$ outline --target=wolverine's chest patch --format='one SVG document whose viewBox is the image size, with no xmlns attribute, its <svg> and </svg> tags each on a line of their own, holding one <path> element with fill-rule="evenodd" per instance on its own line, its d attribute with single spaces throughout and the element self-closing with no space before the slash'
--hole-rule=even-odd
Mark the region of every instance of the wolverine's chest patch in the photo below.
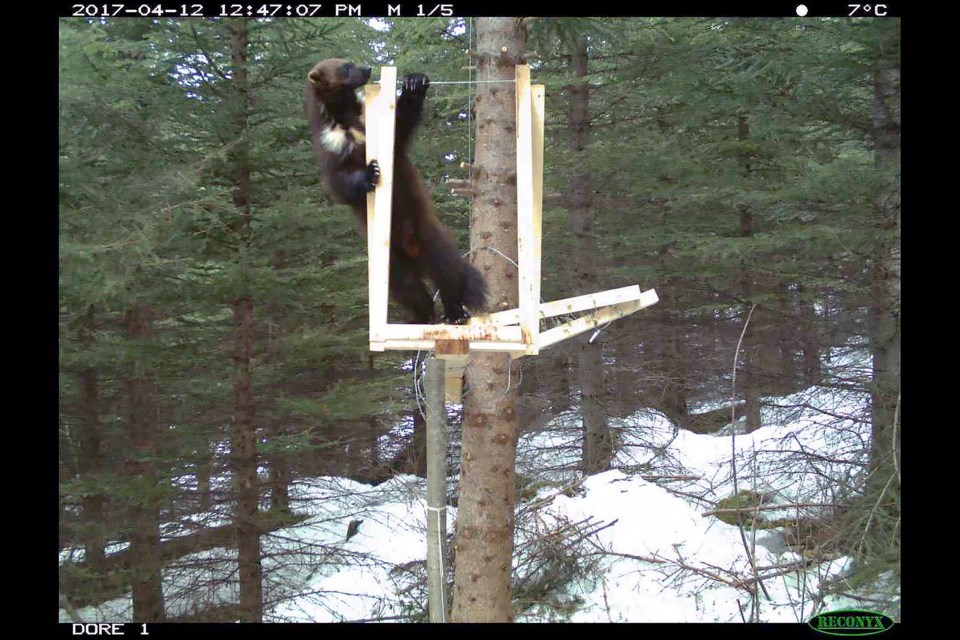
<svg viewBox="0 0 960 640">
<path fill-rule="evenodd" d="M 323 148 L 332 153 L 340 155 L 352 152 L 356 146 L 361 145 L 365 143 L 365 137 L 363 131 L 354 127 L 346 128 L 338 125 L 334 125 L 324 128 L 319 135 L 319 141 Z"/>
</svg>

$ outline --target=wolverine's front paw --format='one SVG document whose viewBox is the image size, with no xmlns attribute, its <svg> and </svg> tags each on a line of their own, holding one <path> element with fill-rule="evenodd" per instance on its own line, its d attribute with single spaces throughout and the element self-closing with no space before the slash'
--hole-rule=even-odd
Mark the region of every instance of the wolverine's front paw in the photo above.
<svg viewBox="0 0 960 640">
<path fill-rule="evenodd" d="M 379 182 L 381 173 L 380 172 L 379 166 L 376 160 L 372 160 L 366 168 L 365 185 L 366 193 L 373 192 Z"/>
<path fill-rule="evenodd" d="M 402 92 L 421 96 L 425 95 L 426 91 L 429 86 L 430 82 L 429 78 L 425 74 L 417 73 L 406 75 L 402 81 Z"/>
</svg>

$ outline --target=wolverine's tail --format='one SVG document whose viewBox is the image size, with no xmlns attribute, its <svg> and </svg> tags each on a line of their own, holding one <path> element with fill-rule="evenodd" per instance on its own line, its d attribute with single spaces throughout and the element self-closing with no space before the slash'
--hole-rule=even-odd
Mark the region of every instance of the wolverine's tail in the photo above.
<svg viewBox="0 0 960 640">
<path fill-rule="evenodd" d="M 486 284 L 484 279 L 479 270 L 465 259 L 461 258 L 462 262 L 461 279 L 461 304 L 473 313 L 482 311 L 486 305 Z"/>
<path fill-rule="evenodd" d="M 456 244 L 446 230 L 435 227 L 422 240 L 423 258 L 427 273 L 439 289 L 443 305 L 445 321 L 452 323 L 462 323 L 471 314 L 483 310 L 486 302 L 486 283 L 479 270 L 462 257 Z"/>
<path fill-rule="evenodd" d="M 464 322 L 471 314 L 476 313 L 484 309 L 486 301 L 486 284 L 479 270 L 456 252 L 456 261 L 450 260 L 453 268 L 443 274 L 431 274 L 440 291 L 443 306 L 445 322 L 457 324 Z"/>
</svg>

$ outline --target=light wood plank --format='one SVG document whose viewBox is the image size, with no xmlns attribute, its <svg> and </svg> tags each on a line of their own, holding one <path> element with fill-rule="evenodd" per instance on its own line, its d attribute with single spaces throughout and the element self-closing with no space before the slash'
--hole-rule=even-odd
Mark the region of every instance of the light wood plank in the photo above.
<svg viewBox="0 0 960 640">
<path fill-rule="evenodd" d="M 531 344 L 527 350 L 527 355 L 536 355 L 538 351 L 539 317 L 538 311 L 541 299 L 542 255 L 542 212 L 543 190 L 544 153 L 545 85 L 538 84 L 531 87 L 532 99 L 532 187 L 533 191 L 532 212 L 533 242 L 530 272 L 532 302 L 534 306 L 534 324 L 535 332 L 532 336 Z"/>
<path fill-rule="evenodd" d="M 543 303 L 539 304 L 539 315 L 541 319 L 593 309 L 629 301 L 639 300 L 642 295 L 638 285 L 630 286 Z M 485 315 L 477 316 L 471 320 L 471 324 L 490 324 L 509 325 L 518 324 L 520 315 L 518 309 L 510 309 Z"/>
<path fill-rule="evenodd" d="M 389 324 L 384 326 L 383 335 L 385 340 L 426 340 L 430 341 L 439 340 L 461 340 L 476 341 L 487 340 L 495 342 L 521 342 L 521 329 L 516 326 L 494 325 L 435 325 L 413 324 Z"/>
<path fill-rule="evenodd" d="M 517 217 L 518 260 L 519 270 L 519 323 L 524 343 L 532 346 L 536 344 L 536 337 L 539 332 L 538 310 L 539 306 L 539 263 L 534 218 L 533 113 L 529 65 L 517 65 L 515 69 L 516 87 L 516 112 L 517 200 L 518 204 Z"/>
<path fill-rule="evenodd" d="M 469 359 L 469 355 L 441 355 L 435 354 L 434 358 L 443 359 L 446 363 L 444 383 L 445 399 L 447 402 L 458 403 L 462 402 L 462 386 L 465 370 L 468 364 Z"/>
<path fill-rule="evenodd" d="M 538 346 L 542 349 L 548 346 L 575 336 L 655 304 L 659 299 L 654 289 L 644 292 L 639 300 L 608 306 L 554 328 L 547 330 L 540 334 Z"/>
<path fill-rule="evenodd" d="M 396 67 L 381 67 L 380 86 L 370 84 L 365 86 L 366 161 L 378 160 L 381 174 L 377 188 L 367 198 L 367 227 L 370 343 L 382 342 L 384 329 L 387 325 L 387 309 L 389 294 L 389 273 L 391 210 L 393 180 L 396 97 Z"/>
<path fill-rule="evenodd" d="M 482 341 L 471 341 L 469 344 L 470 351 L 500 352 L 506 352 L 511 353 L 516 357 L 524 355 L 528 346 L 520 342 Z M 387 340 L 382 343 L 384 350 L 433 350 L 435 345 L 435 340 Z"/>
</svg>

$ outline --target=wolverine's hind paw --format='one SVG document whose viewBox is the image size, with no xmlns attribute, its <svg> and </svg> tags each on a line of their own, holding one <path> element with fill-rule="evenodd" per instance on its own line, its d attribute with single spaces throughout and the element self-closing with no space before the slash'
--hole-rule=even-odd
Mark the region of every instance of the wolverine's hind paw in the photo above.
<svg viewBox="0 0 960 640">
<path fill-rule="evenodd" d="M 472 314 L 465 308 L 461 306 L 458 310 L 447 308 L 441 319 L 441 324 L 452 324 L 457 325 L 466 324 Z"/>
</svg>

